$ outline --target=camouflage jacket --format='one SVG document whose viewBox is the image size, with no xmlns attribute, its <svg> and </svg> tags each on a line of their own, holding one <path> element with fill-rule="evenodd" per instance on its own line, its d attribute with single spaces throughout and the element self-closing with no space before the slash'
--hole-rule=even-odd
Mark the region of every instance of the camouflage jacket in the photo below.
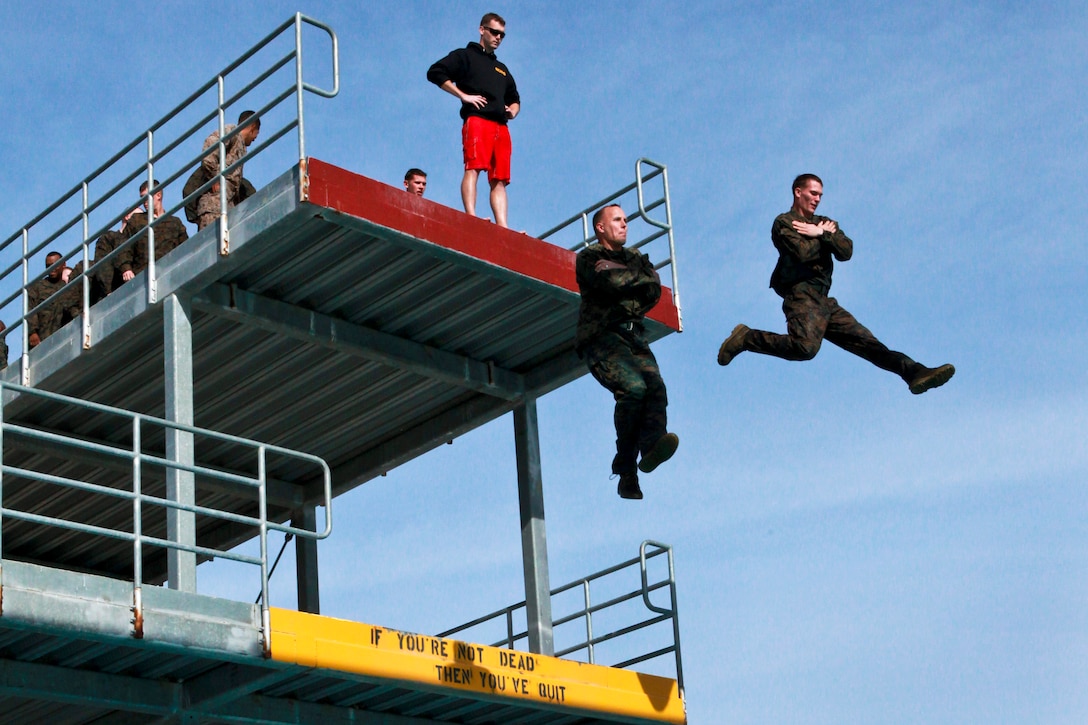
<svg viewBox="0 0 1088 725">
<path fill-rule="evenodd" d="M 576 337 L 576 349 L 580 352 L 594 339 L 608 330 L 617 330 L 626 322 L 640 323 L 645 314 L 656 305 L 661 295 L 660 280 L 648 257 L 635 250 L 624 248 L 613 251 L 598 243 L 581 250 L 577 257 L 576 276 L 581 296 L 581 302 Z M 620 263 L 625 268 L 598 272 L 594 266 L 602 259 Z"/>
<path fill-rule="evenodd" d="M 37 333 L 40 339 L 43 340 L 61 328 L 67 322 L 68 299 L 69 295 L 66 294 L 55 298 L 41 309 L 31 314 L 27 320 L 29 334 Z M 30 285 L 28 289 L 28 309 L 32 309 L 42 303 L 66 284 L 62 279 L 52 280 L 47 277 L 43 277 Z"/>
<path fill-rule="evenodd" d="M 147 232 L 144 228 L 148 223 L 147 213 L 137 212 L 129 218 L 124 231 L 127 238 L 135 236 L 136 240 L 118 254 L 118 267 L 121 272 L 130 271 L 137 274 L 144 270 L 148 265 Z M 175 215 L 158 218 L 154 231 L 155 257 L 156 261 L 188 239 L 188 233 L 184 224 Z"/>
<path fill-rule="evenodd" d="M 772 226 L 772 241 L 779 253 L 779 258 L 770 280 L 770 285 L 781 297 L 786 297 L 797 283 L 808 283 L 825 294 L 830 290 L 833 270 L 833 260 L 846 261 L 852 256 L 853 244 L 840 228 L 834 233 L 825 233 L 819 237 L 805 237 L 792 227 L 792 222 L 797 221 L 817 224 L 824 221 L 832 221 L 827 217 L 815 215 L 809 220 L 791 210 L 776 217 Z"/>
<path fill-rule="evenodd" d="M 220 138 L 218 131 L 213 131 L 206 139 L 203 146 L 204 150 L 211 149 L 211 153 L 207 154 L 202 161 L 202 167 L 206 175 L 205 180 L 213 178 L 220 170 L 218 144 Z M 244 157 L 247 151 L 245 144 L 240 135 L 235 135 L 226 142 L 225 155 L 225 165 L 229 166 Z M 226 197 L 229 204 L 236 196 L 243 172 L 243 166 L 239 165 L 224 176 L 227 183 Z M 225 135 L 234 130 L 237 126 L 230 124 L 225 126 Z"/>
<path fill-rule="evenodd" d="M 102 234 L 96 242 L 94 257 L 92 261 L 93 269 L 90 282 L 90 304 L 94 305 L 109 294 L 123 282 L 120 276 L 119 259 L 123 252 L 112 258 L 107 262 L 99 264 L 102 259 L 125 241 L 124 233 L 111 230 Z M 73 318 L 82 313 L 82 283 L 72 287 L 66 297 L 66 305 L 69 316 Z M 77 281 L 85 268 L 81 260 L 72 269 L 69 281 Z"/>
<path fill-rule="evenodd" d="M 93 270 L 90 275 L 90 305 L 94 305 L 123 283 L 117 264 L 118 257 L 114 257 L 108 262 L 93 266 L 124 241 L 124 234 L 114 231 L 107 231 L 96 242 L 95 255 L 92 261 Z M 83 282 L 79 279 L 84 270 L 84 261 L 80 261 L 73 267 L 69 277 L 69 282 L 76 282 L 65 295 L 65 307 L 69 320 L 82 315 L 83 301 Z"/>
<path fill-rule="evenodd" d="M 120 252 L 109 261 L 96 267 L 94 273 L 99 291 L 98 298 L 105 297 L 122 284 L 120 262 L 123 252 Z M 102 234 L 97 241 L 94 260 L 96 264 L 126 240 L 125 233 L 111 230 Z M 92 299 L 96 295 L 92 294 Z"/>
<path fill-rule="evenodd" d="M 183 198 L 194 194 L 196 190 L 210 179 L 203 165 L 196 168 L 186 182 L 183 188 Z M 228 205 L 236 206 L 249 197 L 256 193 L 255 186 L 247 179 L 242 176 L 237 190 L 233 198 L 228 200 Z M 184 208 L 186 218 L 190 223 L 197 224 L 200 214 L 199 210 L 200 200 L 207 194 L 205 193 L 193 198 L 186 203 Z"/>
</svg>

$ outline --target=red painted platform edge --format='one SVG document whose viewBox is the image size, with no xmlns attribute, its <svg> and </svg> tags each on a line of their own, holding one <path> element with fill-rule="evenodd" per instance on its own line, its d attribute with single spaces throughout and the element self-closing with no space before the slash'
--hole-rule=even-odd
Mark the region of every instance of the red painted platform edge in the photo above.
<svg viewBox="0 0 1088 725">
<path fill-rule="evenodd" d="M 575 274 L 576 253 L 516 231 L 499 227 L 488 220 L 472 217 L 463 212 L 408 193 L 404 190 L 343 169 L 315 158 L 308 158 L 305 169 L 308 180 L 303 181 L 303 188 L 308 188 L 307 202 L 378 224 L 534 279 L 577 293 L 578 289 Z M 674 330 L 680 330 L 679 313 L 674 304 L 671 290 L 663 286 L 661 300 L 647 316 Z"/>
</svg>

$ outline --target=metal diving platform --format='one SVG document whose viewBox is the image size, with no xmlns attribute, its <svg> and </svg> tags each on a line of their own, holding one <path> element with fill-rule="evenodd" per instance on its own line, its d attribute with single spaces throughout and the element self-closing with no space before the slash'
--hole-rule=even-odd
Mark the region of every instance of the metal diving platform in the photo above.
<svg viewBox="0 0 1088 725">
<path fill-rule="evenodd" d="M 645 158 L 636 162 L 634 182 L 537 238 L 507 229 L 306 155 L 302 98 L 338 93 L 338 39 L 330 27 L 298 13 L 0 245 L 0 308 L 13 358 L 0 375 L 0 723 L 345 722 L 376 723 L 686 723 L 671 548 L 647 541 L 634 559 L 555 590 L 548 581 L 536 399 L 586 373 L 572 346 L 580 301 L 574 271 L 576 250 L 591 241 L 588 217 L 603 203 L 619 199 L 631 217 L 634 246 L 654 245 L 656 262 L 673 277 L 645 324 L 651 341 L 682 329 L 666 168 Z M 334 534 L 334 498 L 510 411 L 514 419 L 526 600 L 438 637 L 320 616 L 319 541 Z M 124 250 L 95 254 L 95 240 L 161 189 L 169 190 L 169 216 L 222 180 L 226 164 L 187 199 L 179 188 L 207 154 L 200 142 L 214 128 L 221 162 L 233 134 L 226 116 L 248 105 L 259 111 L 263 140 L 245 156 L 245 169 L 275 169 L 251 194 L 164 256 L 154 255 L 156 220 L 146 229 L 148 266 L 102 299 L 92 299 L 92 283 Z M 222 558 L 252 566 L 261 597 L 255 605 L 200 594 L 194 570 L 203 561 Z M 268 595 L 269 532 L 296 536 L 299 612 L 274 607 Z M 665 637 L 621 662 L 598 662 L 596 644 L 654 631 Z M 302 63 L 303 30 L 326 39 L 328 87 L 309 82 Z M 31 288 L 46 272 L 78 262 L 85 271 L 35 308 Z M 64 302 L 72 318 L 31 348 L 34 315 Z M 592 627 L 596 612 L 634 603 L 641 613 L 613 630 Z M 602 601 L 591 598 L 589 582 L 624 575 L 634 582 L 621 595 Z M 552 616 L 552 597 L 583 587 L 586 597 L 569 613 Z M 675 677 L 636 672 L 639 663 L 662 656 L 675 659 Z M 552 630 L 573 624 L 587 633 L 557 652 Z M 497 616 L 506 629 L 497 639 L 475 631 Z M 259 541 L 259 554 L 241 554 L 240 544 Z M 132 193 L 140 179 L 148 183 L 143 197 Z M 54 248 L 63 260 L 45 263 Z"/>
</svg>

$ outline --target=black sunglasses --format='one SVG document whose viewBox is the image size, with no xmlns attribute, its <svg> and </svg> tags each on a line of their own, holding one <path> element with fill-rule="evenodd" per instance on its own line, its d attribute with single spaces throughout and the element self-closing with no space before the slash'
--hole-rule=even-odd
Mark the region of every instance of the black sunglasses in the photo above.
<svg viewBox="0 0 1088 725">
<path fill-rule="evenodd" d="M 506 34 L 505 31 L 499 30 L 489 27 L 483 28 L 488 31 L 493 36 L 501 39 L 505 37 Z"/>
</svg>

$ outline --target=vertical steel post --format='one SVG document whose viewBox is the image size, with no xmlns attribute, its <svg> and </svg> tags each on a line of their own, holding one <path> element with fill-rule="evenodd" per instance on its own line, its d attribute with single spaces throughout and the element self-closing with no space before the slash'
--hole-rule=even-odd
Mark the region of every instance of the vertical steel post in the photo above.
<svg viewBox="0 0 1088 725">
<path fill-rule="evenodd" d="M 7 392 L 2 383 L 0 383 L 0 617 L 3 613 L 3 575 L 2 571 L 3 551 L 3 517 L 2 513 L 3 507 L 3 488 L 4 484 L 2 468 L 3 464 L 3 431 L 4 417 L 3 408 L 7 401 Z"/>
<path fill-rule="evenodd" d="M 296 91 L 299 151 L 299 161 L 302 162 L 305 158 L 305 133 L 303 109 L 303 69 L 302 46 L 302 30 L 301 13 L 297 12 L 295 18 L 295 39 Z"/>
<path fill-rule="evenodd" d="M 85 180 L 82 184 L 82 199 L 83 209 L 82 213 L 83 241 L 82 249 L 83 273 L 80 290 L 81 308 L 81 326 L 82 346 L 85 350 L 90 348 L 90 323 L 89 319 L 90 295 L 90 272 L 91 262 L 88 247 L 89 219 L 87 210 L 88 204 L 88 185 Z"/>
<path fill-rule="evenodd" d="M 147 232 L 147 274 L 148 304 L 152 306 L 157 300 L 157 281 L 155 245 L 153 191 L 154 193 L 154 176 L 152 159 L 154 154 L 153 131 L 147 130 L 147 188 L 144 201 L 148 227 Z"/>
<path fill-rule="evenodd" d="M 524 575 L 526 595 L 526 613 L 530 652 L 550 656 L 554 654 L 550 592 L 544 513 L 544 509 L 536 398 L 526 397 L 525 402 L 514 410 L 514 420 Z"/>
<path fill-rule="evenodd" d="M 218 100 L 217 112 L 219 136 L 217 150 L 219 160 L 218 177 L 220 203 L 221 209 L 218 234 L 220 255 L 225 257 L 229 252 L 229 238 L 227 232 L 227 221 L 228 203 L 225 179 L 223 173 L 226 165 L 225 161 L 226 157 L 225 144 L 223 138 L 225 131 L 225 110 L 223 105 L 225 100 L 224 77 L 220 74 L 217 78 Z"/>
<path fill-rule="evenodd" d="M 595 653 L 593 639 L 592 612 L 590 582 L 588 579 L 583 582 L 584 612 L 586 629 L 588 661 L 591 664 L 595 664 Z"/>
<path fill-rule="evenodd" d="M 662 164 L 662 180 L 664 192 L 664 196 L 666 219 L 666 224 L 668 228 L 668 237 L 673 296 L 674 304 L 678 311 L 681 311 L 681 305 L 678 275 L 678 268 L 676 260 L 675 244 L 674 240 L 667 168 Z"/>
<path fill-rule="evenodd" d="M 194 422 L 191 305 L 189 299 L 173 294 L 164 299 L 165 416 L 167 420 L 191 426 Z M 168 549 L 168 581 L 169 588 L 196 593 L 196 555 L 192 552 Z M 196 544 L 194 513 L 167 507 L 167 533 L 170 541 L 191 546 Z M 169 500 L 190 505 L 195 504 L 195 481 L 192 472 L 166 468 L 167 496 Z M 166 457 L 170 460 L 189 465 L 195 463 L 193 433 L 172 428 L 166 428 Z"/>
<path fill-rule="evenodd" d="M 142 452 L 141 417 L 137 415 L 132 418 L 133 426 L 132 434 L 133 446 L 132 469 L 133 481 L 133 540 L 134 544 L 133 613 L 133 628 L 134 636 L 139 639 L 143 639 L 142 581 L 143 577 L 142 488 Z"/>
<path fill-rule="evenodd" d="M 298 597 L 298 611 L 316 614 L 320 614 L 318 553 L 316 540 L 295 535 L 297 589 Z M 309 531 L 317 531 L 316 505 L 307 504 L 301 509 L 295 512 L 291 523 L 293 527 Z"/>
<path fill-rule="evenodd" d="M 675 655 L 675 665 L 679 691 L 682 698 L 684 695 L 684 681 L 682 669 L 682 662 L 678 616 L 678 604 L 675 573 L 672 550 L 670 546 L 667 553 L 669 577 L 670 603 L 671 608 Z"/>
<path fill-rule="evenodd" d="M 264 445 L 258 445 L 258 476 L 260 484 L 258 490 L 259 524 L 260 554 L 261 589 L 262 645 L 265 658 L 271 657 L 271 636 L 269 590 L 269 576 L 267 538 L 268 531 L 267 518 L 267 470 L 266 449 Z"/>
<path fill-rule="evenodd" d="M 29 245 L 27 228 L 22 229 L 22 311 L 23 315 L 22 334 L 22 350 L 20 360 L 20 385 L 30 386 L 29 371 L 29 351 L 30 319 L 28 315 L 29 307 L 29 266 L 28 251 Z"/>
</svg>

